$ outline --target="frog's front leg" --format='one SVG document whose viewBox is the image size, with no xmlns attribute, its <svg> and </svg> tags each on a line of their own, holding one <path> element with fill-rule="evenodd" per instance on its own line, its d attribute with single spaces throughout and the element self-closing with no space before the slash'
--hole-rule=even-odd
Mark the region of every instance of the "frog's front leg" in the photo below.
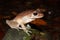
<svg viewBox="0 0 60 40">
<path fill-rule="evenodd" d="M 31 27 L 28 23 L 26 26 L 28 27 L 26 27 L 29 31 L 31 28 Z M 30 30 L 29 33 L 32 33 Z"/>
<path fill-rule="evenodd" d="M 26 32 L 28 36 L 30 36 L 29 31 L 24 24 L 21 24 L 21 28 L 19 29 L 21 29 L 25 32 Z"/>
</svg>

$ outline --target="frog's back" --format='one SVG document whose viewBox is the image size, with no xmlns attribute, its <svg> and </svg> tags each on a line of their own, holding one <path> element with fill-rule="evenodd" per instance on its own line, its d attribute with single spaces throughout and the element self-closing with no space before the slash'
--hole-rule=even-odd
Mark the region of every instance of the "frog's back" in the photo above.
<svg viewBox="0 0 60 40">
<path fill-rule="evenodd" d="M 14 19 L 15 20 L 20 19 L 25 16 L 27 16 L 32 13 L 33 13 L 34 10 L 27 10 L 25 11 L 24 11 L 18 14 Z"/>
</svg>

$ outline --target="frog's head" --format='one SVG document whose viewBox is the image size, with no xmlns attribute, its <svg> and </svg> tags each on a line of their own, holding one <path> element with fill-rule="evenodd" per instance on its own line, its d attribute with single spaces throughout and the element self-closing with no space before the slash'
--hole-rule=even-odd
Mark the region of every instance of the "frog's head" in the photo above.
<svg viewBox="0 0 60 40">
<path fill-rule="evenodd" d="M 43 16 L 45 15 L 41 12 L 40 11 L 38 8 L 35 12 L 34 10 L 30 16 L 30 18 L 34 18 L 32 19 L 36 18 L 34 19 L 39 18 L 45 17 Z"/>
</svg>

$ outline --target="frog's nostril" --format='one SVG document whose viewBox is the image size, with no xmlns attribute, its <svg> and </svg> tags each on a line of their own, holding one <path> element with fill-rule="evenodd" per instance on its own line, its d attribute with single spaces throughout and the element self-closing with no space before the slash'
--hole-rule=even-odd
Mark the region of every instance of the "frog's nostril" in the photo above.
<svg viewBox="0 0 60 40">
<path fill-rule="evenodd" d="M 34 13 L 32 14 L 36 16 L 38 14 L 39 13 Z"/>
</svg>

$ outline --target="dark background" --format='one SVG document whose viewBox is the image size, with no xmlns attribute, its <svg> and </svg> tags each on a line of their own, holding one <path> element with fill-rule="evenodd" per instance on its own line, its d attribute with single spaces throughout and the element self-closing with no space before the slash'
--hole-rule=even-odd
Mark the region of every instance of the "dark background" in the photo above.
<svg viewBox="0 0 60 40">
<path fill-rule="evenodd" d="M 53 40 L 56 40 L 58 39 L 59 40 L 60 36 L 59 38 L 60 34 L 60 0 L 0 0 L 0 40 L 2 40 L 2 39 L 9 28 L 7 24 L 5 22 L 6 19 L 11 19 L 15 17 L 17 15 L 15 14 L 10 13 L 12 12 L 16 12 L 17 13 L 21 12 L 25 10 L 32 9 L 43 8 L 48 10 L 44 13 L 45 15 L 46 16 L 42 19 L 48 23 L 45 27 L 44 25 L 44 29 L 43 27 L 37 27 L 43 30 L 45 30 L 51 34 Z M 49 11 L 51 11 L 51 14 L 48 14 Z M 56 38 L 56 39 L 55 39 L 55 38 Z"/>
</svg>

